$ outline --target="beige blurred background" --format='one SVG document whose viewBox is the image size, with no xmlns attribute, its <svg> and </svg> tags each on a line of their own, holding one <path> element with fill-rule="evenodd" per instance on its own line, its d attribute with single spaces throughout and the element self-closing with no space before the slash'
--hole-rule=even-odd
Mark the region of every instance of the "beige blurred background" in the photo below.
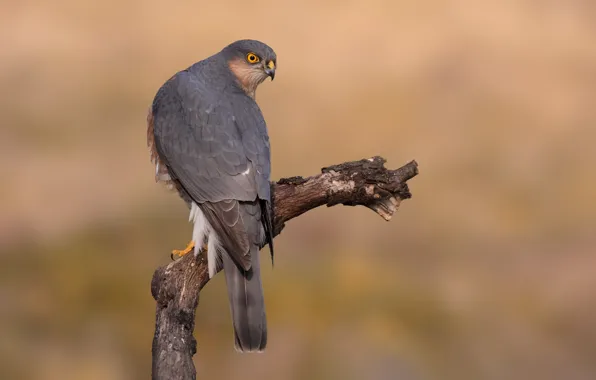
<svg viewBox="0 0 596 380">
<path fill-rule="evenodd" d="M 153 171 L 145 144 L 145 115 L 157 89 L 169 76 L 240 38 L 259 38 L 272 46 L 279 56 L 277 80 L 263 84 L 257 97 L 268 123 L 273 149 L 273 177 L 316 174 L 322 166 L 382 154 L 393 168 L 416 158 L 422 173 L 409 183 L 414 198 L 405 202 L 389 224 L 365 208 L 334 207 L 318 209 L 290 222 L 276 242 L 277 256 L 275 270 L 266 265 L 263 273 L 270 333 L 268 351 L 261 355 L 238 355 L 234 348 L 223 277 L 216 278 L 203 292 L 197 316 L 198 355 L 194 356 L 200 379 L 596 379 L 596 52 L 596 4 L 591 0 L 441 1 L 225 1 L 13 1 L 1 0 L 0 23 L 0 379 L 148 379 L 155 312 L 149 284 L 155 267 L 169 263 L 169 250 L 182 247 L 191 235 L 184 203 L 153 181 Z"/>
</svg>

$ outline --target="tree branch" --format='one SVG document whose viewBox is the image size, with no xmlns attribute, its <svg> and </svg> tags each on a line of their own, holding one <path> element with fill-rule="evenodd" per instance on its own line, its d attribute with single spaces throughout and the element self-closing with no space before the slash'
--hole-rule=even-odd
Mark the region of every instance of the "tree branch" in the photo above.
<svg viewBox="0 0 596 380">
<path fill-rule="evenodd" d="M 414 160 L 396 170 L 387 170 L 384 166 L 385 160 L 379 156 L 368 159 L 344 163 L 324 168 L 321 174 L 307 178 L 297 177 L 286 178 L 272 184 L 274 223 L 274 235 L 276 236 L 283 230 L 286 222 L 312 209 L 323 205 L 332 206 L 339 204 L 351 206 L 362 205 L 374 211 L 386 220 L 390 220 L 402 201 L 411 197 L 406 181 L 418 174 L 417 164 Z M 202 255 L 196 258 L 191 253 L 182 258 L 156 270 L 151 283 L 151 290 L 156 303 L 156 323 L 152 349 L 152 380 L 196 379 L 196 373 L 192 359 L 196 351 L 196 341 L 193 335 L 196 309 L 198 305 L 200 291 L 209 280 L 206 258 Z"/>
</svg>

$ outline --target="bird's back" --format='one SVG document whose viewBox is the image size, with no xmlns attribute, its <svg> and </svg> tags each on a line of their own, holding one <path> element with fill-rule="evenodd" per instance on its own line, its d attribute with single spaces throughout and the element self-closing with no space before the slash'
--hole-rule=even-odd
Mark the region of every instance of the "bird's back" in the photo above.
<svg viewBox="0 0 596 380">
<path fill-rule="evenodd" d="M 192 145 L 201 152 L 208 152 L 218 148 L 213 145 L 227 144 L 240 146 L 244 155 L 254 166 L 254 177 L 257 187 L 257 194 L 260 199 L 270 201 L 270 145 L 266 123 L 259 107 L 255 100 L 245 94 L 240 87 L 236 85 L 228 69 L 212 56 L 174 74 L 157 92 L 152 107 L 157 150 L 159 150 L 159 140 L 171 134 L 172 129 L 176 129 L 177 138 L 186 150 L 192 149 Z"/>
</svg>

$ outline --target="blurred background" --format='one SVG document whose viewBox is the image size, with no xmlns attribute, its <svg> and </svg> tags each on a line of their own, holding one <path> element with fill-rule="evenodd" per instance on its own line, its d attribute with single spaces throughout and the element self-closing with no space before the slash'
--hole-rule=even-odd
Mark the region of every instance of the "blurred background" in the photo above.
<svg viewBox="0 0 596 380">
<path fill-rule="evenodd" d="M 276 81 L 262 85 L 256 96 L 267 120 L 272 143 L 273 178 L 314 175 L 325 166 L 381 154 L 393 169 L 415 158 L 422 172 L 409 183 L 414 198 L 405 202 L 389 224 L 365 208 L 336 207 L 316 209 L 291 222 L 276 240 L 277 258 L 274 271 L 266 264 L 263 275 L 270 334 L 268 349 L 263 355 L 235 354 L 223 276 L 212 281 L 203 291 L 197 317 L 198 353 L 195 357 L 199 378 L 242 379 L 596 379 L 596 174 L 596 3 L 590 0 L 442 1 L 233 1 L 218 2 L 106 0 L 101 2 L 1 0 L 0 25 L 0 379 L 148 379 L 155 313 L 149 285 L 154 269 L 169 262 L 169 251 L 186 245 L 191 232 L 184 203 L 155 182 L 146 145 L 146 112 L 158 88 L 173 74 L 240 38 L 259 38 L 274 48 L 279 58 Z"/>
</svg>

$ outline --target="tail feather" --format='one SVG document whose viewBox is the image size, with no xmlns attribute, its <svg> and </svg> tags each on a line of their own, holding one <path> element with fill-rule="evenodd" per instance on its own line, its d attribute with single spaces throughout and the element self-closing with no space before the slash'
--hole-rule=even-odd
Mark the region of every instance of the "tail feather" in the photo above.
<svg viewBox="0 0 596 380">
<path fill-rule="evenodd" d="M 222 254 L 224 274 L 225 274 L 232 317 L 235 336 L 235 349 L 241 352 L 260 352 L 265 349 L 267 341 L 267 329 L 263 290 L 260 275 L 260 268 L 259 251 L 256 245 L 251 251 L 251 270 L 245 271 L 237 266 L 227 253 Z"/>
</svg>

